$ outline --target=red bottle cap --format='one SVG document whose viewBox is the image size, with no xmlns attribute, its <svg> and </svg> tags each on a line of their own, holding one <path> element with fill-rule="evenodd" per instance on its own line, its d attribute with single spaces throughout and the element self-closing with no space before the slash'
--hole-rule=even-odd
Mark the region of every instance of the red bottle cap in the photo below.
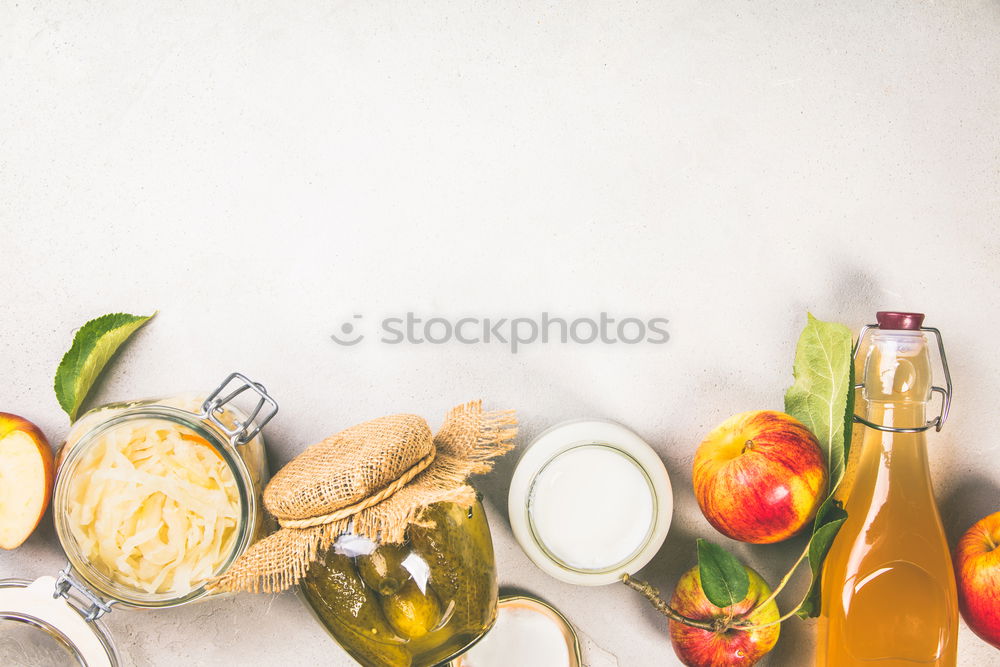
<svg viewBox="0 0 1000 667">
<path fill-rule="evenodd" d="M 880 311 L 875 314 L 879 328 L 885 330 L 920 330 L 924 319 L 925 315 L 920 313 L 884 311 Z"/>
</svg>

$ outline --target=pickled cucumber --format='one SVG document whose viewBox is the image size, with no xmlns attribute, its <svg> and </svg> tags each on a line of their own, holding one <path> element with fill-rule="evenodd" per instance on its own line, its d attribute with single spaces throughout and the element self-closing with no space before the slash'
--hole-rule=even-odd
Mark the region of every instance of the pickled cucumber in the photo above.
<svg viewBox="0 0 1000 667">
<path fill-rule="evenodd" d="M 417 639 L 432 631 L 441 622 L 442 614 L 441 605 L 433 589 L 428 586 L 422 593 L 416 583 L 411 579 L 395 592 L 382 600 L 382 609 L 389 624 L 400 636 L 410 639 Z"/>
<path fill-rule="evenodd" d="M 321 621 L 348 652 L 361 663 L 373 667 L 409 667 L 411 663 L 410 653 L 403 648 L 403 640 L 389 626 L 383 615 L 380 602 L 374 591 L 366 587 L 350 558 L 331 552 L 311 567 L 301 586 L 303 593 Z"/>
<path fill-rule="evenodd" d="M 411 579 L 411 574 L 402 566 L 403 560 L 409 555 L 410 550 L 407 546 L 399 545 L 381 545 L 371 554 L 357 557 L 355 561 L 358 571 L 366 585 L 383 596 L 390 596 L 400 590 L 407 581 Z"/>
<path fill-rule="evenodd" d="M 491 537 L 483 508 L 478 502 L 471 509 L 450 503 L 439 503 L 427 508 L 428 526 L 411 525 L 404 545 L 380 545 L 370 557 L 351 558 L 330 554 L 312 567 L 302 586 L 306 597 L 327 629 L 353 657 L 367 667 L 426 667 L 445 663 L 481 637 L 495 622 L 497 605 L 496 572 Z M 401 562 L 413 553 L 425 562 L 429 570 L 429 580 L 423 581 L 423 572 L 410 573 Z M 418 584 L 427 584 L 422 593 Z"/>
<path fill-rule="evenodd" d="M 470 511 L 452 503 L 440 503 L 430 507 L 425 516 L 434 523 L 433 527 L 411 526 L 409 537 L 417 551 L 427 560 L 431 570 L 430 582 L 445 607 L 454 602 L 454 611 L 448 625 L 460 631 L 491 627 L 496 613 L 497 585 L 492 543 L 482 506 L 477 503 Z"/>
</svg>

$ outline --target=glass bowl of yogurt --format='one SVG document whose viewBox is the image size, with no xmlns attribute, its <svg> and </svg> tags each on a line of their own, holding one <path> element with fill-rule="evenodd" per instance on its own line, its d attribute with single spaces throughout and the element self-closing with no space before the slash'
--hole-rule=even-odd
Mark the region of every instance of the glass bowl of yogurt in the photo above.
<svg viewBox="0 0 1000 667">
<path fill-rule="evenodd" d="M 673 503 L 670 481 L 662 461 L 653 449 L 636 434 L 620 424 L 604 420 L 577 420 L 556 425 L 543 432 L 529 444 L 518 463 L 513 476 L 508 501 L 513 533 L 524 551 L 535 564 L 550 575 L 565 582 L 584 585 L 603 585 L 619 581 L 624 573 L 633 574 L 647 564 L 662 546 L 671 523 Z"/>
</svg>

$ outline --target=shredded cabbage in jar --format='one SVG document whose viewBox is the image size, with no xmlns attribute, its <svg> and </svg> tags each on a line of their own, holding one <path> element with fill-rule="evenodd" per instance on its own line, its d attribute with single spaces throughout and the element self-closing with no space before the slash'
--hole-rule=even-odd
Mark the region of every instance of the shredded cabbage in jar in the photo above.
<svg viewBox="0 0 1000 667">
<path fill-rule="evenodd" d="M 82 556 L 113 581 L 147 593 L 186 594 L 217 574 L 235 547 L 240 517 L 240 498 L 234 475 L 222 458 L 209 443 L 189 429 L 161 420 L 136 420 L 113 427 L 87 448 L 74 472 L 69 488 L 68 523 Z"/>
</svg>

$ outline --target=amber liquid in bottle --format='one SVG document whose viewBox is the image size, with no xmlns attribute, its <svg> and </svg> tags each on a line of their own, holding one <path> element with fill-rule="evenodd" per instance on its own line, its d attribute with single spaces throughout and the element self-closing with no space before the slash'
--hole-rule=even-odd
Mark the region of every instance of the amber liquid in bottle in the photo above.
<svg viewBox="0 0 1000 667">
<path fill-rule="evenodd" d="M 831 548 L 822 575 L 822 604 L 817 645 L 818 667 L 848 667 L 856 665 L 954 667 L 956 663 L 958 607 L 950 553 L 933 493 L 926 448 L 926 432 L 892 433 L 866 427 L 862 438 L 857 470 L 845 505 L 848 515 Z M 924 426 L 931 383 L 931 369 L 925 336 L 919 331 L 878 331 L 873 335 L 864 370 L 863 408 L 869 422 L 901 428 Z"/>
</svg>

